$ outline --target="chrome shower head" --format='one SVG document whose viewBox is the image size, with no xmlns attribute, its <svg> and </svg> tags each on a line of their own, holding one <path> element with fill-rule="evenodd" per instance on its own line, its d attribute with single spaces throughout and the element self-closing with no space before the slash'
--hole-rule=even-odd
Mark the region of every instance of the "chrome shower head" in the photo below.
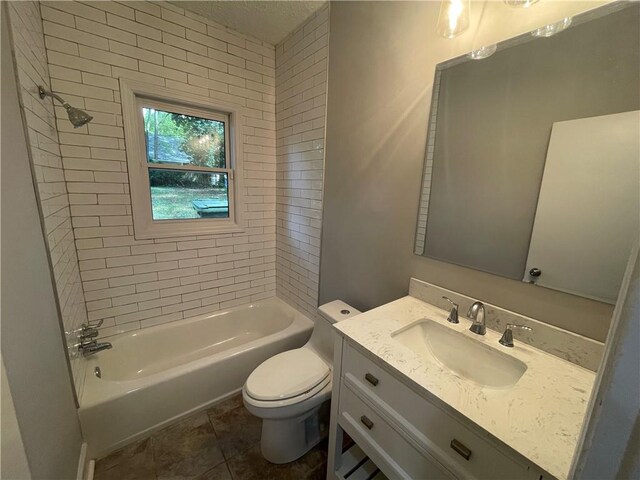
<svg viewBox="0 0 640 480">
<path fill-rule="evenodd" d="M 71 106 L 55 93 L 46 91 L 43 86 L 39 86 L 38 90 L 40 98 L 43 99 L 47 96 L 54 98 L 60 102 L 67 112 L 69 120 L 74 127 L 74 128 L 78 128 L 90 122 L 94 118 L 82 110 Z"/>
<path fill-rule="evenodd" d="M 63 105 L 67 112 L 69 120 L 76 129 L 90 122 L 94 118 L 82 110 L 71 106 L 66 103 Z"/>
</svg>

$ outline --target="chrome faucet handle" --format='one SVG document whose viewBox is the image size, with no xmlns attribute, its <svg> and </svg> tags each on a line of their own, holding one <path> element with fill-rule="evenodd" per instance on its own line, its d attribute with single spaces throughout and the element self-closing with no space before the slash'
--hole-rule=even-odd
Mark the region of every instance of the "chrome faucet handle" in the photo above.
<svg viewBox="0 0 640 480">
<path fill-rule="evenodd" d="M 445 296 L 442 296 L 442 298 L 448 301 L 452 306 L 448 316 L 447 321 L 451 323 L 457 324 L 459 323 L 458 312 L 458 305 L 449 298 Z"/>
<path fill-rule="evenodd" d="M 499 341 L 500 344 L 507 347 L 514 347 L 513 338 L 513 334 L 512 329 L 517 328 L 528 331 L 533 331 L 532 328 L 524 325 L 512 324 L 508 323 L 505 328 L 505 330 L 502 336 Z"/>
<path fill-rule="evenodd" d="M 97 336 L 97 332 L 103 323 L 105 319 L 101 319 L 98 323 L 92 324 L 88 322 L 83 324 L 78 328 L 69 332 L 65 332 L 67 335 L 76 334 L 80 337 L 88 337 L 92 338 Z"/>
<path fill-rule="evenodd" d="M 105 319 L 101 319 L 98 323 L 92 324 L 88 322 L 83 324 L 77 329 L 65 332 L 66 335 L 72 335 L 76 334 L 80 337 L 86 337 L 93 338 L 98 334 L 92 332 L 97 332 L 99 328 L 103 323 Z"/>
<path fill-rule="evenodd" d="M 97 328 L 89 327 L 87 328 L 82 328 L 80 334 L 79 333 L 79 338 L 84 341 L 84 340 L 89 339 L 95 339 L 99 334 L 99 332 Z"/>
</svg>

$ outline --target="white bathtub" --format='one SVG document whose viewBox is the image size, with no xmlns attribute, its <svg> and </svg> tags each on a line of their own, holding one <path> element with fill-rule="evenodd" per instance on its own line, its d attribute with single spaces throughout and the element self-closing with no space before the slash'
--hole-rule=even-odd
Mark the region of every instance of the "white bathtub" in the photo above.
<svg viewBox="0 0 640 480">
<path fill-rule="evenodd" d="M 218 402 L 239 391 L 250 373 L 263 361 L 280 352 L 302 346 L 308 340 L 314 323 L 281 300 L 274 297 L 254 304 L 110 337 L 113 348 L 89 357 L 83 394 L 80 403 L 79 415 L 85 439 L 88 444 L 90 458 L 103 456 L 138 438 L 142 437 L 180 417 Z M 100 368 L 101 379 L 94 374 L 96 366 Z"/>
</svg>

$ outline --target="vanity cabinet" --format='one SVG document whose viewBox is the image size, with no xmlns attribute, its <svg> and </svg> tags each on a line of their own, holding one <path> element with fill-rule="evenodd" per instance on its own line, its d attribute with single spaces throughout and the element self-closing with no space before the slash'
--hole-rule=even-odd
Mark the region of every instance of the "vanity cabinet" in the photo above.
<svg viewBox="0 0 640 480">
<path fill-rule="evenodd" d="M 468 421 L 457 418 L 438 404 L 436 400 L 401 380 L 381 360 L 362 352 L 340 336 L 335 345 L 333 397 L 330 439 L 328 479 L 347 479 L 349 474 L 342 469 L 342 431 L 346 432 L 389 479 L 454 479 L 458 478 L 528 480 L 546 480 L 551 478 L 531 463 Z"/>
</svg>

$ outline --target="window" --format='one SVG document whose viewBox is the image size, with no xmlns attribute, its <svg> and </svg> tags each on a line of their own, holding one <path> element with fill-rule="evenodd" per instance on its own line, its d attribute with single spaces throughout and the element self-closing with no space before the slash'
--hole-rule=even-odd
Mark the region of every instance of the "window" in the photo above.
<svg viewBox="0 0 640 480">
<path fill-rule="evenodd" d="M 206 118 L 168 111 L 178 109 L 152 102 L 141 100 L 139 104 L 142 111 L 153 220 L 169 220 L 212 217 L 229 218 L 229 179 L 234 177 L 227 156 L 228 115 L 211 115 Z"/>
<path fill-rule="evenodd" d="M 198 98 L 156 87 L 151 92 L 139 85 L 132 85 L 121 80 L 130 181 L 135 234 L 137 238 L 148 238 L 242 231 L 238 211 L 241 201 L 237 179 L 240 166 L 239 142 L 235 134 L 235 124 L 239 116 L 237 109 L 220 106 Z"/>
</svg>

